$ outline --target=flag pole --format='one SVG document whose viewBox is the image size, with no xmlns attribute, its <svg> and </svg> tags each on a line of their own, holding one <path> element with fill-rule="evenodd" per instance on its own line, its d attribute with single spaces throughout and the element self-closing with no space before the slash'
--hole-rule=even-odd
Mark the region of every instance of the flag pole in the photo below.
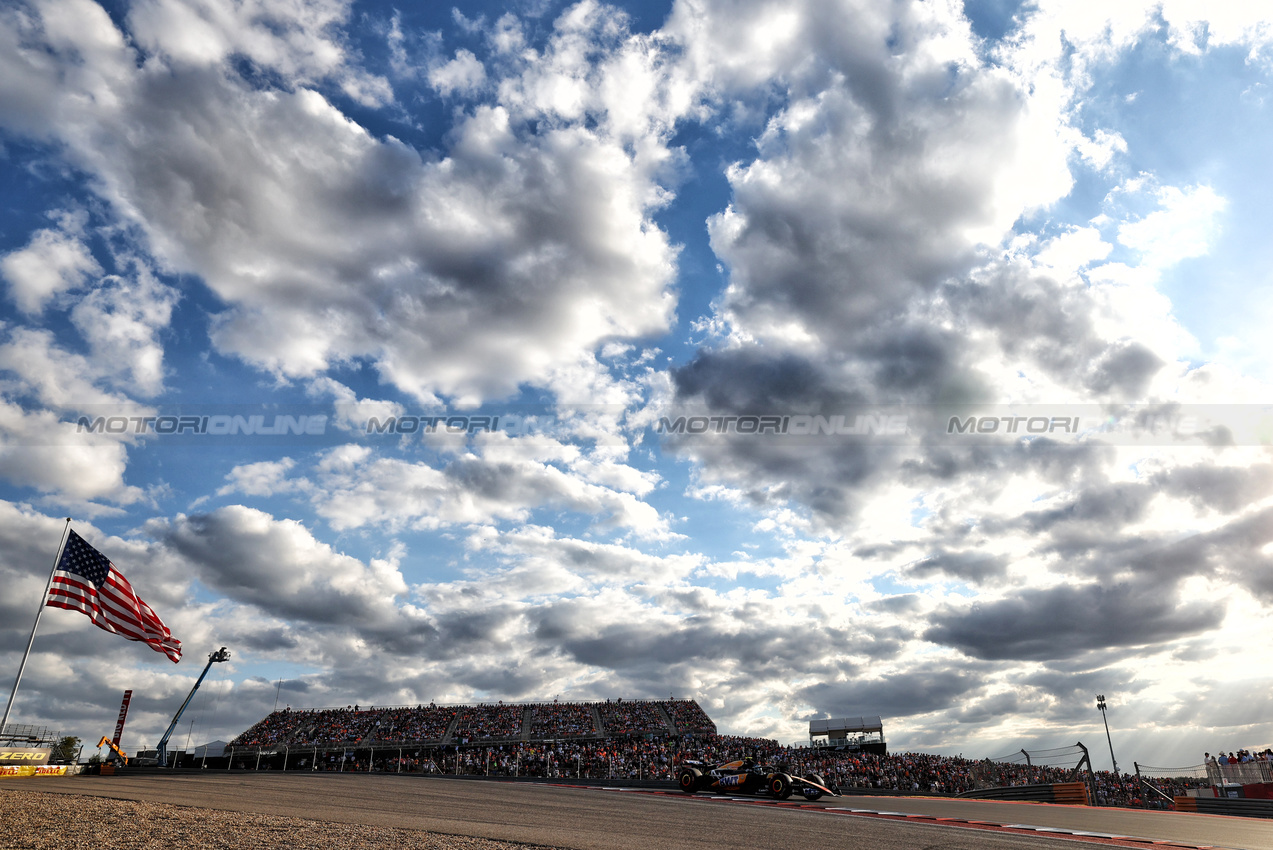
<svg viewBox="0 0 1273 850">
<path fill-rule="evenodd" d="M 69 525 L 71 518 L 67 517 L 60 544 L 42 596 L 27 647 L 22 659 L 3 718 L 0 722 L 0 735 L 4 734 L 19 686 L 33 643 L 38 625 L 47 601 L 50 588 L 69 535 Z"/>
</svg>

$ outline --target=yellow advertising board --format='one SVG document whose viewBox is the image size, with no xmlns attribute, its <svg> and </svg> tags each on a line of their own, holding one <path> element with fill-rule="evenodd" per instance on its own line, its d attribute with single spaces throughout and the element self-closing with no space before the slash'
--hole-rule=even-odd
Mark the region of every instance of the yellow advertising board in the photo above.
<svg viewBox="0 0 1273 850">
<path fill-rule="evenodd" d="M 0 765 L 0 778 L 38 776 L 64 776 L 68 774 L 68 768 L 64 765 L 35 766 L 31 765 Z"/>
<path fill-rule="evenodd" d="M 35 766 L 23 765 L 0 765 L 0 778 L 27 776 L 34 776 L 37 768 Z"/>
</svg>

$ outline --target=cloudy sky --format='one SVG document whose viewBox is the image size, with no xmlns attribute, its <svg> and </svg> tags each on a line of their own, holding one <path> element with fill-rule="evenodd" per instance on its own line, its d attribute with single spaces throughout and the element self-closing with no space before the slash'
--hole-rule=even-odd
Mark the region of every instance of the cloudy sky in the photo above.
<svg viewBox="0 0 1273 850">
<path fill-rule="evenodd" d="M 125 746 L 153 745 L 213 649 L 229 646 L 174 740 L 228 738 L 278 706 L 632 697 L 696 697 L 724 731 L 802 740 L 810 718 L 882 714 L 891 747 L 983 756 L 1083 741 L 1109 766 L 1094 694 L 1105 693 L 1120 764 L 1197 765 L 1204 751 L 1273 744 L 1273 679 L 1264 662 L 1273 621 L 1273 302 L 1272 17 L 1258 5 L 1171 0 L 1063 1 L 681 0 L 624 5 L 549 0 L 456 6 L 329 0 L 17 0 L 0 11 L 0 671 L 15 673 L 65 520 L 120 568 L 187 648 L 180 665 L 59 609 L 45 615 L 12 719 L 94 739 L 111 731 L 123 689 L 136 691 Z"/>
</svg>

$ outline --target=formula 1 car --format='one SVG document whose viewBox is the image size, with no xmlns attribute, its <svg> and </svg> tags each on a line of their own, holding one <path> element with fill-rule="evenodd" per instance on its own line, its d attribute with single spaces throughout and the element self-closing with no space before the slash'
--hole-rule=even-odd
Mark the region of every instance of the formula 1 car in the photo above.
<svg viewBox="0 0 1273 850">
<path fill-rule="evenodd" d="M 820 775 L 812 773 L 800 778 L 773 767 L 759 764 L 750 758 L 716 765 L 691 760 L 683 762 L 678 770 L 678 783 L 682 791 L 691 794 L 704 790 L 719 793 L 744 794 L 767 793 L 777 799 L 786 800 L 796 791 L 809 801 L 820 799 L 824 794 L 839 796 L 839 788 L 828 784 Z"/>
</svg>

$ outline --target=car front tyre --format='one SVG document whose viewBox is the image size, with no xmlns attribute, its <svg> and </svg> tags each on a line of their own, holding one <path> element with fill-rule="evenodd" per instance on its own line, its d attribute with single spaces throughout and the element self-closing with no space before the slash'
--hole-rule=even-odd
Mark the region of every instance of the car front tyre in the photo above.
<svg viewBox="0 0 1273 850">
<path fill-rule="evenodd" d="M 806 786 L 800 790 L 805 799 L 812 802 L 821 798 L 825 793 L 816 787 Z M 826 787 L 826 783 L 822 776 L 815 774 L 809 774 L 804 778 L 808 781 Z"/>
</svg>

